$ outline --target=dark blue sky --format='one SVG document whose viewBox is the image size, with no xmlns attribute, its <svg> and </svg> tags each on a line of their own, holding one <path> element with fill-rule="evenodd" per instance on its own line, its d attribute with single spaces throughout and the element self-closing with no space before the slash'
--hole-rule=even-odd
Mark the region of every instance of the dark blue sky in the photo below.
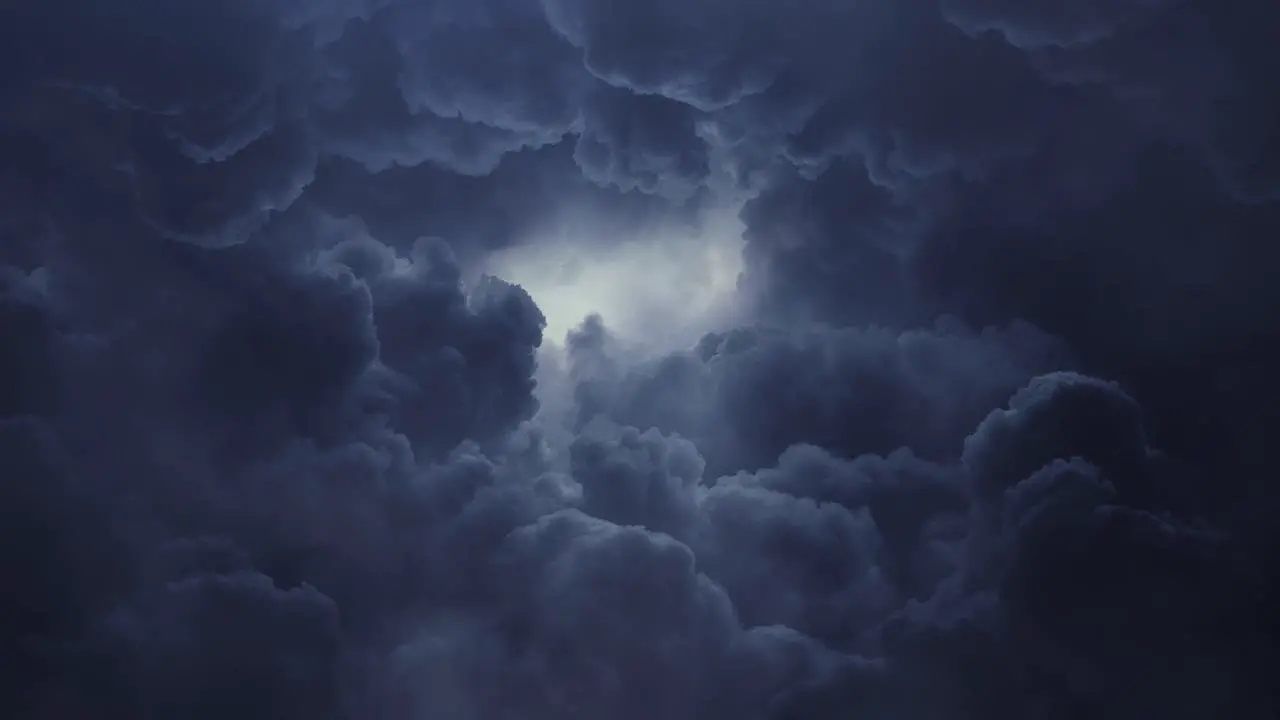
<svg viewBox="0 0 1280 720">
<path fill-rule="evenodd" d="M 1280 10 L 1269 0 L 1076 0 L 0 0 L 0 716 L 17 720 L 804 720 L 934 718 L 941 720 L 1273 720 L 1279 639 L 1274 428 L 1280 427 L 1280 44 Z"/>
</svg>

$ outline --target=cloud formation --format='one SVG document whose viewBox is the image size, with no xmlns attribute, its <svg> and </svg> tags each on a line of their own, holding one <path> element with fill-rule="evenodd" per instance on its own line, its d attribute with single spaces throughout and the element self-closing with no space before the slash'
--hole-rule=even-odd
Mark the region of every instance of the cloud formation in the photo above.
<svg viewBox="0 0 1280 720">
<path fill-rule="evenodd" d="M 51 0 L 0 5 L 13 40 L 0 49 L 0 508 L 2 715 L 18 719 L 103 718 L 760 718 L 1271 718 L 1276 708 L 1276 551 L 1269 429 L 1278 420 L 1273 236 L 1280 227 L 1273 8 L 1260 0 L 1048 3 L 954 0 L 936 3 L 295 0 L 205 2 Z M 583 290 L 566 301 L 541 277 L 570 218 L 591 220 L 572 240 Z M 736 297 L 705 257 L 724 207 L 742 207 L 728 247 L 743 249 Z M 664 262 L 636 262 L 636 237 L 652 229 L 649 248 L 673 248 Z"/>
</svg>

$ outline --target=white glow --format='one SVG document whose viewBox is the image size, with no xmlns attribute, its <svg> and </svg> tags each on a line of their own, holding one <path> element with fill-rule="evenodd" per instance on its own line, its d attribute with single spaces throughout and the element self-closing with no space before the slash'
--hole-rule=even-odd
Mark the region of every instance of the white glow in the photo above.
<svg viewBox="0 0 1280 720">
<path fill-rule="evenodd" d="M 744 311 L 737 290 L 742 267 L 743 227 L 734 208 L 707 213 L 695 227 L 684 223 L 649 223 L 622 237 L 601 236 L 601 225 L 580 217 L 565 222 L 490 257 L 483 271 L 524 287 L 548 319 L 544 344 L 561 346 L 567 333 L 592 313 L 600 314 L 611 333 L 621 342 L 643 352 L 663 352 L 691 346 L 704 333 L 730 326 Z"/>
</svg>

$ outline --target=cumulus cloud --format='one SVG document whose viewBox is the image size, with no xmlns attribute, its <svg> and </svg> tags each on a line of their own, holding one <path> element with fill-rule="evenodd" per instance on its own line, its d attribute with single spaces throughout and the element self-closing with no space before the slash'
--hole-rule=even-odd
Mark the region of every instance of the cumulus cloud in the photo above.
<svg viewBox="0 0 1280 720">
<path fill-rule="evenodd" d="M 794 443 L 815 444 L 849 457 L 868 452 L 888 453 L 906 444 L 940 458 L 954 453 L 965 433 L 990 407 L 1034 375 L 1071 361 L 1060 342 L 1025 324 L 974 331 L 953 319 L 943 319 L 933 327 L 899 331 L 888 328 L 808 328 L 746 327 L 705 335 L 694 349 L 634 364 L 602 324 L 589 323 L 571 338 L 568 357 L 577 402 L 576 423 L 583 424 L 602 414 L 641 427 L 669 427 L 695 439 L 717 471 L 762 468 Z"/>
<path fill-rule="evenodd" d="M 1065 6 L 980 0 L 933 3 L 296 0 L 204 3 L 50 1 L 0 4 L 11 39 L 0 52 L 0 570 L 9 589 L 0 600 L 1 715 L 16 718 L 586 718 L 1268 718 L 1274 713 L 1276 556 L 1270 429 L 1275 421 L 1277 175 L 1274 11 L 1262 1 L 1142 0 Z"/>
</svg>

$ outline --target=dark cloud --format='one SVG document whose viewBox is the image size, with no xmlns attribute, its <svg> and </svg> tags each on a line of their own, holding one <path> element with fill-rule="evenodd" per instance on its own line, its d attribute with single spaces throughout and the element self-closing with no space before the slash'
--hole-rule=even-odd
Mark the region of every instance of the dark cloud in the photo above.
<svg viewBox="0 0 1280 720">
<path fill-rule="evenodd" d="M 901 331 L 884 328 L 744 328 L 706 335 L 694 349 L 631 368 L 618 354 L 602 325 L 590 322 L 572 338 L 569 357 L 578 405 L 578 423 L 589 422 L 600 413 L 640 427 L 655 426 L 675 430 L 696 440 L 717 473 L 763 467 L 794 443 L 815 444 L 848 457 L 870 452 L 886 453 L 907 444 L 937 458 L 954 454 L 960 440 L 988 409 L 1037 373 L 1063 366 L 1071 360 L 1059 341 L 1023 323 L 975 332 L 946 317 L 932 327 Z"/>
<path fill-rule="evenodd" d="M 587 101 L 583 110 L 583 130 L 575 145 L 575 158 L 587 176 L 603 184 L 614 184 L 624 191 L 636 189 L 681 201 L 689 199 L 707 180 L 711 173 L 708 146 L 696 135 L 699 113 L 688 105 L 657 95 L 636 95 L 627 90 L 600 87 Z"/>
<path fill-rule="evenodd" d="M 194 717 L 329 718 L 986 718 L 1273 717 L 1277 660 L 1274 428 L 1277 203 L 1275 10 L 1260 0 L 1045 3 L 990 0 L 881 3 L 305 0 L 205 2 L 0 2 L 10 39 L 0 54 L 0 574 L 1 715 L 18 719 Z M 676 351 L 643 355 L 593 315 L 558 348 L 543 347 L 544 312 L 525 289 L 478 273 L 491 253 L 586 216 L 597 244 L 741 204 L 746 244 L 738 321 Z M 690 273 L 643 278 L 676 294 Z"/>
<path fill-rule="evenodd" d="M 1051 4 L 1025 4 L 987 0 L 949 0 L 942 3 L 944 14 L 963 29 L 974 34 L 996 30 L 1018 47 L 1040 47 L 1084 45 L 1104 39 L 1125 27 L 1141 22 L 1177 3 L 1164 0 L 1138 0 L 1131 2 L 1085 2 L 1066 7 L 1058 7 Z"/>
</svg>

